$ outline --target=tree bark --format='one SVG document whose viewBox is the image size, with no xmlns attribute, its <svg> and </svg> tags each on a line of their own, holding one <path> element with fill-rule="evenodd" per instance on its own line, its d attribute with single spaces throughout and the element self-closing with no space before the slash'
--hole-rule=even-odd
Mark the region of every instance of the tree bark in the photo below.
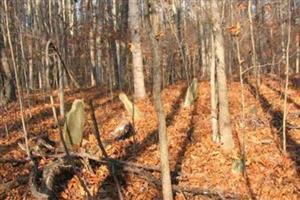
<svg viewBox="0 0 300 200">
<path fill-rule="evenodd" d="M 298 34 L 296 37 L 296 46 L 297 50 L 295 51 L 297 51 L 296 56 L 296 70 L 295 68 L 296 73 L 299 73 L 300 63 L 300 37 Z"/>
<path fill-rule="evenodd" d="M 4 45 L 0 44 L 0 58 L 4 74 L 3 81 L 3 88 L 0 89 L 0 105 L 5 105 L 10 102 L 16 100 L 15 86 L 14 83 L 13 79 L 12 72 L 11 68 L 9 67 L 8 60 L 4 49 Z M 0 41 L 2 37 L 1 36 Z M 1 40 L 0 43 L 2 43 Z"/>
<path fill-rule="evenodd" d="M 211 35 L 211 54 L 210 73 L 210 78 L 211 96 L 211 114 L 212 132 L 212 140 L 215 142 L 219 142 L 220 139 L 218 131 L 218 111 L 217 107 L 218 103 L 217 91 L 216 74 L 215 52 L 214 36 L 212 35 Z"/>
<path fill-rule="evenodd" d="M 234 143 L 232 135 L 229 108 L 227 92 L 227 84 L 225 68 L 225 60 L 224 39 L 222 33 L 222 29 L 221 25 L 222 21 L 219 10 L 218 5 L 218 0 L 212 0 L 211 5 L 213 21 L 213 29 L 215 37 L 215 50 L 217 61 L 217 81 L 218 87 L 219 109 L 219 123 L 220 139 L 223 150 L 229 151 L 234 148 Z"/>
<path fill-rule="evenodd" d="M 111 58 L 112 66 L 113 66 L 114 78 L 114 83 L 120 90 L 121 84 L 122 86 L 121 79 L 122 74 L 119 72 L 121 72 L 118 57 L 119 57 L 119 53 L 117 47 L 117 42 L 114 35 L 112 34 L 110 39 L 109 40 L 109 50 Z M 115 24 L 116 20 L 115 16 L 113 13 L 114 5 L 112 0 L 108 0 L 106 1 L 107 7 L 107 11 L 108 17 L 109 27 L 112 32 L 112 33 L 116 32 Z"/>
<path fill-rule="evenodd" d="M 90 18 L 91 25 L 89 26 L 91 27 L 89 33 L 89 41 L 90 57 L 91 65 L 90 69 L 91 77 L 91 85 L 94 86 L 97 84 L 96 78 L 97 80 L 96 73 L 96 65 L 95 48 L 95 35 L 94 35 L 96 28 L 95 30 L 96 22 L 96 18 L 97 17 L 93 16 L 94 9 L 92 4 L 91 7 L 92 5 L 91 11 L 92 9 L 90 16 L 91 20 Z"/>
<path fill-rule="evenodd" d="M 140 14 L 138 2 L 138 0 L 129 0 L 129 27 L 131 31 L 131 44 L 132 60 L 132 64 L 134 88 L 134 94 L 135 98 L 139 99 L 144 98 L 146 94 L 144 82 L 143 63 L 143 56 L 141 47 L 140 28 L 141 27 Z"/>
<path fill-rule="evenodd" d="M 162 180 L 163 200 L 172 200 L 173 198 L 171 180 L 169 164 L 168 146 L 168 142 L 166 130 L 166 122 L 165 115 L 160 95 L 161 89 L 161 73 L 160 64 L 159 47 L 158 42 L 155 37 L 151 23 L 149 13 L 149 9 L 147 6 L 146 19 L 146 24 L 148 35 L 149 35 L 153 61 L 152 66 L 153 64 L 153 80 L 154 78 L 153 87 L 153 93 L 155 108 L 159 124 L 159 144 L 160 154 L 161 170 Z M 149 7 L 149 1 L 147 0 L 147 4 Z"/>
<path fill-rule="evenodd" d="M 254 71 L 256 82 L 255 81 L 256 91 L 256 98 L 258 98 L 259 82 L 260 77 L 259 76 L 259 71 L 257 67 L 257 57 L 255 41 L 254 36 L 253 24 L 252 15 L 252 0 L 248 0 L 248 14 L 250 26 L 251 43 L 252 47 L 252 64 L 254 67 Z"/>
<path fill-rule="evenodd" d="M 283 123 L 282 127 L 283 133 L 282 137 L 283 143 L 283 150 L 286 154 L 286 138 L 287 126 L 286 128 L 287 120 L 287 115 L 288 111 L 287 104 L 288 93 L 289 75 L 289 54 L 291 35 L 291 13 L 290 4 L 291 4 L 290 0 L 288 0 L 288 28 L 286 50 L 286 56 L 285 76 L 286 76 L 285 83 L 284 97 L 283 114 Z"/>
</svg>

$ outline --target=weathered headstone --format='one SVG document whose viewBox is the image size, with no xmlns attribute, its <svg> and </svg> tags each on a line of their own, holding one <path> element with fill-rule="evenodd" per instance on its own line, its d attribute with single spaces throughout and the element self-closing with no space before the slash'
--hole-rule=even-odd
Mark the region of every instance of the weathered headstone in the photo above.
<svg viewBox="0 0 300 200">
<path fill-rule="evenodd" d="M 243 173 L 245 168 L 245 164 L 243 159 L 239 158 L 237 159 L 235 159 L 232 164 L 232 173 L 237 174 Z"/>
<path fill-rule="evenodd" d="M 130 101 L 125 93 L 120 93 L 119 96 L 119 98 L 122 102 L 124 104 L 125 108 L 130 115 L 134 117 L 134 120 L 138 120 L 142 118 L 143 116 L 142 112 L 140 111 L 136 105 L 135 105 Z"/>
<path fill-rule="evenodd" d="M 184 107 L 187 107 L 192 105 L 196 99 L 197 97 L 197 82 L 198 84 L 197 78 L 194 78 L 192 82 L 188 88 L 188 89 L 186 93 L 184 104 Z"/>
<path fill-rule="evenodd" d="M 67 147 L 71 147 L 74 145 L 80 145 L 83 137 L 83 133 L 85 120 L 84 103 L 83 100 L 76 99 L 73 103 L 70 111 L 67 113 L 63 131 L 63 137 Z"/>
</svg>

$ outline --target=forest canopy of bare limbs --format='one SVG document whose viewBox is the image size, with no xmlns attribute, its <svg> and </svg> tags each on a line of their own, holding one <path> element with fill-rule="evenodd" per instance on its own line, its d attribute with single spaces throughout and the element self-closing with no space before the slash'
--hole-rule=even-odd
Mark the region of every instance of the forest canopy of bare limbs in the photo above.
<svg viewBox="0 0 300 200">
<path fill-rule="evenodd" d="M 166 200 L 205 199 L 300 199 L 300 0 L 0 0 L 0 199 L 162 199 Z"/>
</svg>

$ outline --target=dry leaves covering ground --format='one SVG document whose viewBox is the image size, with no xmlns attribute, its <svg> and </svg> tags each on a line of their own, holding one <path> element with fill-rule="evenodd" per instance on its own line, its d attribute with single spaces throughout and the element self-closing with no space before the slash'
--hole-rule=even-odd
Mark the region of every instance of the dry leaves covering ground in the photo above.
<svg viewBox="0 0 300 200">
<path fill-rule="evenodd" d="M 287 136 L 288 145 L 286 155 L 281 150 L 281 134 L 283 95 L 279 77 L 269 76 L 262 79 L 259 95 L 256 100 L 254 89 L 254 80 L 248 80 L 245 86 L 245 128 L 241 130 L 241 88 L 239 83 L 235 82 L 229 84 L 229 92 L 231 119 L 236 146 L 234 153 L 230 155 L 222 151 L 219 145 L 211 142 L 210 90 L 208 82 L 199 82 L 198 89 L 198 97 L 194 105 L 184 109 L 182 105 L 186 88 L 186 83 L 182 82 L 163 90 L 162 97 L 167 118 L 167 131 L 169 142 L 170 162 L 172 173 L 173 183 L 180 186 L 197 187 L 217 192 L 225 198 L 230 194 L 234 194 L 237 199 L 300 199 L 300 129 L 292 128 L 300 124 L 300 97 L 299 88 L 290 88 L 288 103 L 288 122 L 289 126 Z M 110 157 L 122 160 L 153 166 L 159 166 L 159 156 L 156 115 L 152 104 L 152 100 L 150 96 L 144 100 L 136 103 L 144 114 L 144 119 L 134 123 L 136 136 L 124 140 L 115 142 L 105 147 Z M 117 199 L 116 187 L 108 168 L 103 165 L 91 164 L 91 168 L 85 167 L 70 179 L 66 187 L 60 194 L 60 199 L 85 199 L 86 193 L 79 181 L 79 177 L 83 179 L 90 193 L 94 199 Z M 75 91 L 66 91 L 67 109 L 74 99 L 88 97 L 93 98 L 96 111 L 96 116 L 104 140 L 109 134 L 126 114 L 124 108 L 116 96 L 112 100 L 102 88 L 91 88 Z M 1 159 L 26 159 L 26 154 L 19 148 L 18 143 L 23 142 L 22 133 L 22 128 L 17 104 L 11 104 L 6 112 L 1 110 L 0 133 L 0 151 Z M 59 143 L 58 131 L 54 124 L 49 100 L 44 98 L 42 94 L 36 94 L 31 96 L 31 118 L 28 109 L 26 109 L 27 129 L 31 138 L 47 133 L 51 139 Z M 126 172 L 121 169 L 116 169 L 125 199 L 161 199 L 160 189 L 154 186 L 140 176 Z M 29 163 L 0 163 L 0 193 L 4 190 L 4 183 L 23 177 L 27 177 L 30 171 Z M 243 134 L 245 134 L 246 142 L 246 175 L 232 173 L 232 160 L 237 159 L 240 151 Z M 30 193 L 28 185 L 26 182 L 18 184 L 6 193 L 1 195 L 1 198 L 10 199 L 34 198 Z M 96 140 L 92 133 L 92 121 L 88 116 L 84 132 L 87 142 L 83 145 L 92 154 L 99 155 Z M 195 196 L 183 192 L 175 193 L 175 199 L 179 200 L 192 199 L 213 199 L 213 197 L 205 196 Z M 50 162 L 51 158 L 45 158 L 40 161 L 41 167 Z M 151 172 L 155 177 L 159 178 L 159 172 Z M 10 134 L 5 135 L 5 124 Z M 32 139 L 29 146 L 34 146 L 34 140 Z M 28 105 L 27 97 L 24 104 Z"/>
</svg>

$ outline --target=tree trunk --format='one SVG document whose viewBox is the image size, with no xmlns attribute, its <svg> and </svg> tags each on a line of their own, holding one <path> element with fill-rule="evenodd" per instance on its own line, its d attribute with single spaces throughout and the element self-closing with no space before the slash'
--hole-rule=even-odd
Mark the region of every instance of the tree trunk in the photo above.
<svg viewBox="0 0 300 200">
<path fill-rule="evenodd" d="M 91 18 L 91 27 L 89 33 L 89 42 L 90 52 L 91 70 L 90 69 L 91 77 L 91 85 L 94 86 L 95 86 L 97 82 L 96 79 L 97 79 L 96 74 L 96 66 L 95 49 L 95 39 L 94 34 L 95 32 L 96 20 L 95 16 L 90 16 Z M 93 8 L 92 9 L 93 11 Z"/>
<path fill-rule="evenodd" d="M 8 44 L 9 44 L 12 61 L 13 66 L 14 70 L 15 77 L 17 90 L 18 94 L 18 98 L 19 102 L 21 119 L 22 123 L 24 138 L 25 142 L 26 150 L 28 158 L 30 158 L 30 153 L 28 143 L 28 134 L 26 128 L 23 105 L 22 98 L 21 90 L 18 76 L 16 64 L 14 54 L 11 38 L 9 27 L 8 8 L 7 4 L 7 0 L 4 0 L 5 19 L 6 25 L 7 34 Z"/>
<path fill-rule="evenodd" d="M 122 74 L 120 74 L 120 66 L 118 61 L 119 53 L 117 49 L 117 46 L 116 39 L 113 38 L 116 37 L 112 34 L 110 39 L 109 40 L 109 50 L 111 58 L 112 66 L 113 66 L 114 78 L 114 84 L 116 84 L 119 89 L 122 84 L 121 82 L 121 78 Z M 107 9 L 109 26 L 110 29 L 113 33 L 116 32 L 115 24 L 116 20 L 116 18 L 114 14 L 113 15 L 114 9 L 114 5 L 112 0 L 108 0 L 106 1 L 107 5 Z"/>
<path fill-rule="evenodd" d="M 58 65 L 59 81 L 59 93 L 60 109 L 60 115 L 63 119 L 65 115 L 64 102 L 64 71 L 61 65 L 62 65 L 61 61 L 58 57 L 57 62 L 58 60 Z"/>
<path fill-rule="evenodd" d="M 148 34 L 149 35 L 153 61 L 152 66 L 153 64 L 153 80 L 154 78 L 153 87 L 153 92 L 155 108 L 159 124 L 159 144 L 160 154 L 161 170 L 162 180 L 163 200 L 172 200 L 173 198 L 171 180 L 169 164 L 168 145 L 168 141 L 166 131 L 166 122 L 165 115 L 160 95 L 161 87 L 161 75 L 159 50 L 159 46 L 154 34 L 152 26 L 150 20 L 149 12 L 149 8 L 147 6 L 146 18 L 146 22 L 147 22 L 146 26 Z M 149 1 L 147 1 L 147 5 L 149 6 Z M 132 0 L 129 1 L 132 3 Z"/>
<path fill-rule="evenodd" d="M 283 115 L 283 123 L 282 127 L 283 133 L 282 137 L 283 143 L 283 150 L 286 154 L 286 149 L 287 147 L 286 142 L 286 138 L 287 126 L 286 128 L 287 120 L 288 109 L 287 106 L 288 91 L 289 77 L 289 54 L 291 35 L 291 11 L 290 4 L 291 4 L 290 0 L 288 0 L 288 28 L 287 39 L 286 52 L 286 56 L 285 77 L 286 75 L 285 84 L 284 96 Z"/>
<path fill-rule="evenodd" d="M 253 24 L 252 15 L 252 0 L 248 0 L 248 14 L 250 25 L 251 44 L 252 46 L 252 64 L 254 67 L 254 71 L 256 82 L 255 81 L 256 91 L 256 98 L 258 98 L 259 82 L 259 72 L 257 66 L 257 59 L 256 48 L 254 36 Z"/>
<path fill-rule="evenodd" d="M 4 34 L 4 30 L 2 30 L 2 26 L 0 26 L 0 32 L 2 33 L 0 36 L 0 63 L 2 66 L 2 68 L 4 76 L 2 77 L 3 85 L 0 90 L 0 106 L 1 104 L 3 105 L 7 104 L 9 102 L 16 100 L 15 86 L 14 83 L 12 73 L 13 73 L 10 67 L 9 66 L 7 57 L 5 51 L 5 46 L 4 39 L 5 35 Z M 1 71 L 1 67 L 0 69 Z"/>
<path fill-rule="evenodd" d="M 143 58 L 141 46 L 140 31 L 141 23 L 140 18 L 140 14 L 138 2 L 137 0 L 129 0 L 129 25 L 131 32 L 131 44 L 132 60 L 132 64 L 134 88 L 134 94 L 135 98 L 139 99 L 144 98 L 146 94 L 144 82 L 143 65 Z"/>
<path fill-rule="evenodd" d="M 221 25 L 222 21 L 219 10 L 218 5 L 218 0 L 213 0 L 211 1 L 213 24 L 213 29 L 215 36 L 215 50 L 217 61 L 217 81 L 218 87 L 219 109 L 219 123 L 220 139 L 223 149 L 227 151 L 234 149 L 234 144 L 231 127 L 228 101 L 227 90 L 227 84 L 225 68 L 225 60 L 224 43 L 224 39 L 222 33 L 222 29 Z"/>
<path fill-rule="evenodd" d="M 215 36 L 211 35 L 211 54 L 210 73 L 210 78 L 211 96 L 211 114 L 212 132 L 212 140 L 215 142 L 219 142 L 220 138 L 218 132 L 218 111 L 217 107 L 218 103 L 217 94 L 216 75 L 216 70 L 215 55 L 215 51 L 214 47 L 215 47 L 214 37 Z"/>
<path fill-rule="evenodd" d="M 298 34 L 296 37 L 296 46 L 297 50 L 295 51 L 297 51 L 296 56 L 296 71 L 295 69 L 296 73 L 299 73 L 300 61 L 299 63 L 300 57 L 300 38 L 298 37 L 300 37 Z"/>
</svg>

